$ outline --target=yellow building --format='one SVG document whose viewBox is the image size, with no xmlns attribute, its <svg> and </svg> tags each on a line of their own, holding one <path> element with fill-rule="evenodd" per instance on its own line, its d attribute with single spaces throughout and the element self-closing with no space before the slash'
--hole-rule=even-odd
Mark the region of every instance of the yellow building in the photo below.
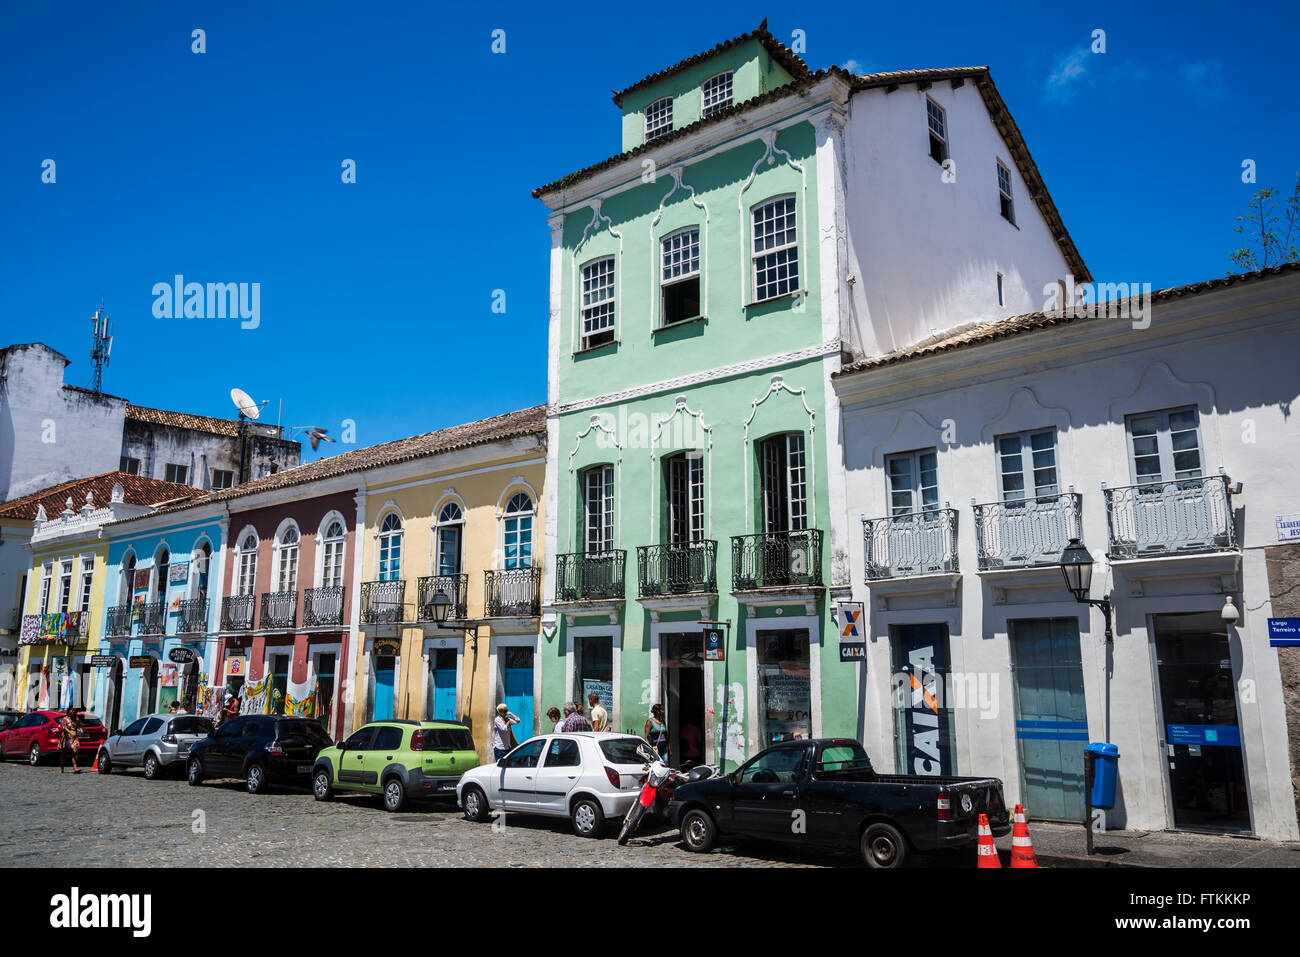
<svg viewBox="0 0 1300 957">
<path fill-rule="evenodd" d="M 355 727 L 381 719 L 455 719 L 468 724 L 481 758 L 490 754 L 491 716 L 503 700 L 522 721 L 515 733 L 520 741 L 533 734 L 545 719 L 538 700 L 541 676 L 537 661 L 542 583 L 546 441 L 546 408 L 541 406 L 377 447 L 376 465 L 367 470 L 357 497 L 364 513 L 358 561 L 360 641 L 354 643 L 350 670 Z"/>
<path fill-rule="evenodd" d="M 96 704 L 91 694 L 92 657 L 102 625 L 105 566 L 110 540 L 102 533 L 105 523 L 145 514 L 155 505 L 180 501 L 203 492 L 188 487 L 120 472 L 112 472 L 64 483 L 4 504 L 4 518 L 18 520 L 29 516 L 34 526 L 28 543 L 32 559 L 26 579 L 16 665 L 4 678 L 12 685 L 12 702 L 19 707 L 57 710 L 79 705 L 93 712 Z"/>
</svg>

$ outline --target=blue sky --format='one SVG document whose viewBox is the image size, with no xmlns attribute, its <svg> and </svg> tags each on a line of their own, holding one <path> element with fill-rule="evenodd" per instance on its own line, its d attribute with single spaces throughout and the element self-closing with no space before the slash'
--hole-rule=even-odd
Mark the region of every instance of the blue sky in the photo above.
<svg viewBox="0 0 1300 957">
<path fill-rule="evenodd" d="M 117 335 L 104 389 L 139 404 L 226 416 L 232 385 L 270 402 L 264 416 L 291 426 L 356 424 L 356 443 L 371 444 L 545 401 L 548 230 L 532 188 L 619 151 L 619 114 L 609 92 L 755 26 L 765 15 L 776 37 L 804 30 L 809 66 L 847 65 L 859 71 L 987 64 L 1025 137 L 1072 236 L 1097 279 L 1172 285 L 1223 275 L 1238 241 L 1232 227 L 1253 191 L 1267 184 L 1289 189 L 1300 166 L 1290 44 L 1300 18 L 1293 3 L 1257 3 L 1230 9 L 1204 3 L 1053 5 L 1034 3 L 912 5 L 805 3 L 695 5 L 671 15 L 624 3 L 563 17 L 535 4 L 491 2 L 459 11 L 424 3 L 8 3 L 0 22 L 0 343 L 42 340 L 72 358 L 67 381 L 88 384 L 90 316 L 103 296 Z M 152 288 L 179 273 L 196 282 L 260 282 L 261 324 L 246 331 L 234 320 L 155 319 Z M 1258 186 L 1241 182 L 1242 160 L 1257 162 Z M 492 30 L 506 30 L 506 54 L 491 53 Z M 343 160 L 356 160 L 357 183 L 341 183 Z M 194 28 L 206 30 L 206 53 L 191 53 Z M 1089 50 L 1096 28 L 1106 31 L 1106 54 Z M 54 159 L 56 183 L 41 183 L 45 159 Z M 505 315 L 491 312 L 496 289 L 505 290 Z"/>
</svg>

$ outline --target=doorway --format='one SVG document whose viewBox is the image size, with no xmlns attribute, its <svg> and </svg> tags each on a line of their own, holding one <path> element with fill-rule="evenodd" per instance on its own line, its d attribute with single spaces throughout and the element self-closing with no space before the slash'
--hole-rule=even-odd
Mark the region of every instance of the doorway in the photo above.
<svg viewBox="0 0 1300 957">
<path fill-rule="evenodd" d="M 946 624 L 897 625 L 892 629 L 893 671 L 892 687 L 896 717 L 895 725 L 897 766 L 900 773 L 924 775 L 952 775 L 957 773 L 953 743 L 953 714 L 945 693 L 950 673 L 949 640 Z"/>
<path fill-rule="evenodd" d="M 313 715 L 327 732 L 331 730 L 332 711 L 335 682 L 336 654 L 331 653 L 317 653 L 314 657 L 313 669 L 315 676 L 314 699 L 312 709 Z"/>
<path fill-rule="evenodd" d="M 115 661 L 109 672 L 107 683 L 108 702 L 105 710 L 104 721 L 105 726 L 111 733 L 121 728 L 121 713 L 123 676 L 124 668 L 122 659 L 115 657 Z"/>
<path fill-rule="evenodd" d="M 705 693 L 702 636 L 700 632 L 662 635 L 662 649 L 661 684 L 670 753 L 669 763 L 681 769 L 704 763 Z M 633 728 L 634 733 L 644 729 Z"/>
<path fill-rule="evenodd" d="M 1010 621 L 1017 747 L 1020 761 L 1022 803 L 1034 820 L 1082 821 L 1085 811 L 1083 750 L 1089 740 L 1084 693 L 1081 653 L 1077 618 Z"/>
<path fill-rule="evenodd" d="M 285 710 L 288 685 L 290 654 L 271 654 L 269 671 L 271 681 L 269 691 L 270 695 L 269 706 L 269 713 L 283 715 Z"/>
<path fill-rule="evenodd" d="M 374 662 L 375 681 L 372 703 L 372 721 L 380 721 L 391 720 L 394 716 L 394 697 L 396 662 L 396 657 L 391 655 L 375 655 Z"/>
<path fill-rule="evenodd" d="M 1229 642 L 1226 627 L 1216 612 L 1152 616 L 1169 790 L 1176 830 L 1250 833 L 1251 825 Z"/>
<path fill-rule="evenodd" d="M 144 689 L 144 694 L 139 715 L 143 716 L 156 713 L 159 689 L 159 660 L 151 656 L 148 665 L 145 669 L 142 677 Z"/>
<path fill-rule="evenodd" d="M 502 699 L 511 713 L 520 719 L 515 732 L 516 742 L 521 743 L 533 736 L 535 727 L 533 690 L 534 686 L 534 649 L 530 646 L 507 646 L 502 649 Z"/>
<path fill-rule="evenodd" d="M 429 661 L 430 671 L 429 684 L 429 699 L 426 713 L 429 720 L 455 720 L 456 708 L 457 649 L 430 649 Z"/>
</svg>

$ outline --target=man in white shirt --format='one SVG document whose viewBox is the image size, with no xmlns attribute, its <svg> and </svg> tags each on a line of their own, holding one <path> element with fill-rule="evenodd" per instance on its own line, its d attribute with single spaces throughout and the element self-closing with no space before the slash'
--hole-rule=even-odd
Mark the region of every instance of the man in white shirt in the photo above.
<svg viewBox="0 0 1300 957">
<path fill-rule="evenodd" d="M 588 699 L 590 707 L 590 720 L 593 731 L 600 732 L 607 731 L 609 726 L 609 714 L 600 704 L 599 694 L 593 692 L 589 694 Z"/>
</svg>

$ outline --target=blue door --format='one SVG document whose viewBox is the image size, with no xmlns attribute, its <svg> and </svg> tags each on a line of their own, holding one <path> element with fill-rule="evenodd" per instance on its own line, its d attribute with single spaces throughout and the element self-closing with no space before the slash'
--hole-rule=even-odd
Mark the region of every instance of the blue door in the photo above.
<svg viewBox="0 0 1300 957">
<path fill-rule="evenodd" d="M 456 720 L 456 677 L 457 653 L 454 649 L 435 650 L 431 679 L 431 705 L 428 712 L 428 717 L 433 720 Z"/>
<path fill-rule="evenodd" d="M 1014 621 L 1010 624 L 1015 698 L 1016 735 L 1020 760 L 1022 804 L 1034 820 L 1081 821 L 1085 811 L 1083 750 L 1089 740 L 1077 618 Z"/>
<path fill-rule="evenodd" d="M 533 736 L 534 720 L 533 683 L 533 649 L 529 647 L 508 647 L 504 649 L 505 657 L 503 699 L 508 708 L 521 722 L 513 728 L 517 744 Z"/>
<path fill-rule="evenodd" d="M 395 658 L 391 656 L 377 656 L 375 660 L 375 683 L 371 721 L 388 720 L 394 718 L 394 696 Z"/>
</svg>

